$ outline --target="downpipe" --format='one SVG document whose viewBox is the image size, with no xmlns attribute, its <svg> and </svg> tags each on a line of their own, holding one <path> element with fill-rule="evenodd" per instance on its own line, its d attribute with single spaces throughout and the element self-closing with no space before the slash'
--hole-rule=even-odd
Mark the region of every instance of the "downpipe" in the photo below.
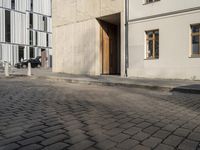
<svg viewBox="0 0 200 150">
<path fill-rule="evenodd" d="M 128 12 L 129 8 L 129 4 L 128 1 L 130 0 L 125 0 L 125 77 L 128 77 L 128 71 L 129 63 L 129 59 L 128 44 L 128 30 L 129 32 L 128 25 L 128 14 L 129 10 Z"/>
</svg>

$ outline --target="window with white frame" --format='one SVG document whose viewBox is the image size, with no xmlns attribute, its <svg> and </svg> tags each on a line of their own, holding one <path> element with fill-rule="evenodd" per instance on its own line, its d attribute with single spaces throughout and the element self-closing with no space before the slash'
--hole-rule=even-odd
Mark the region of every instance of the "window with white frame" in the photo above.
<svg viewBox="0 0 200 150">
<path fill-rule="evenodd" d="M 191 46 L 192 44 L 191 49 L 191 56 L 200 56 L 200 24 L 194 24 L 196 25 L 191 25 L 191 43 L 192 41 Z"/>
<path fill-rule="evenodd" d="M 149 31 L 146 31 L 146 59 L 158 59 L 159 57 L 159 30 L 153 30 Z"/>
<path fill-rule="evenodd" d="M 145 4 L 147 4 L 157 2 L 161 0 L 145 0 Z"/>
</svg>

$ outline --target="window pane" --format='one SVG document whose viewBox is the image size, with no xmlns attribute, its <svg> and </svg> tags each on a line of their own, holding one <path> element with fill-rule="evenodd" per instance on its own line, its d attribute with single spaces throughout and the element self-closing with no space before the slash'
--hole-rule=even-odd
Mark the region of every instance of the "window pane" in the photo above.
<svg viewBox="0 0 200 150">
<path fill-rule="evenodd" d="M 24 59 L 24 47 L 19 46 L 19 52 L 18 50 L 19 60 L 18 59 L 19 63 L 21 61 Z"/>
<path fill-rule="evenodd" d="M 11 9 L 15 9 L 15 0 L 11 0 Z"/>
<path fill-rule="evenodd" d="M 149 40 L 148 42 L 147 40 L 147 56 L 148 58 L 152 58 L 153 56 L 153 40 Z"/>
<path fill-rule="evenodd" d="M 199 28 L 200 30 L 200 25 L 193 25 L 191 26 L 192 30 L 192 33 L 195 33 L 200 31 Z"/>
<path fill-rule="evenodd" d="M 34 48 L 31 47 L 30 50 L 30 58 L 34 58 Z"/>
<path fill-rule="evenodd" d="M 11 35 L 10 31 L 11 33 L 11 28 L 10 19 L 11 19 L 10 15 L 10 11 L 6 10 L 5 11 L 5 41 L 7 42 L 11 42 L 11 36 L 10 33 Z"/>
<path fill-rule="evenodd" d="M 35 35 L 35 44 L 37 47 L 38 43 L 38 32 L 36 30 Z"/>
<path fill-rule="evenodd" d="M 148 38 L 153 38 L 153 31 L 150 31 L 148 32 L 147 33 Z"/>
<path fill-rule="evenodd" d="M 29 28 L 31 28 L 32 30 L 33 26 L 33 14 L 31 12 L 29 15 Z"/>
<path fill-rule="evenodd" d="M 155 58 L 159 58 L 159 40 L 156 40 L 155 45 Z"/>
<path fill-rule="evenodd" d="M 30 2 L 30 6 L 32 12 L 33 10 L 33 0 L 31 0 Z"/>
<path fill-rule="evenodd" d="M 159 58 L 159 31 L 155 31 L 155 58 Z"/>
<path fill-rule="evenodd" d="M 47 34 L 46 37 L 47 47 L 49 47 L 49 34 Z"/>
<path fill-rule="evenodd" d="M 199 36 L 192 36 L 192 54 L 199 54 Z"/>
<path fill-rule="evenodd" d="M 47 31 L 47 17 L 43 16 L 43 19 L 44 31 Z"/>
<path fill-rule="evenodd" d="M 32 45 L 33 45 L 33 31 L 30 30 L 29 33 L 29 44 Z"/>
</svg>

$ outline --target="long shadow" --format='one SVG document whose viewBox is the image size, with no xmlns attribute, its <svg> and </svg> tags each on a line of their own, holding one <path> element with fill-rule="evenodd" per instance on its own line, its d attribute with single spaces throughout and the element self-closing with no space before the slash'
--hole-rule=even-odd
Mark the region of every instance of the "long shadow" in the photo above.
<svg viewBox="0 0 200 150">
<path fill-rule="evenodd" d="M 196 94 L 200 94 L 200 84 L 193 84 L 189 85 L 176 87 L 171 90 L 171 92 L 180 92 L 185 93 Z"/>
</svg>

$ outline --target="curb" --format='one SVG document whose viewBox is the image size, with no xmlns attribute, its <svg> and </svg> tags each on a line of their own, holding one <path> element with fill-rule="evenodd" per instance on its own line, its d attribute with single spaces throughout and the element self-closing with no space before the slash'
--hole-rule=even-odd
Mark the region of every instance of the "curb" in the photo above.
<svg viewBox="0 0 200 150">
<path fill-rule="evenodd" d="M 53 81 L 59 81 L 64 82 L 62 81 L 69 83 L 83 84 L 94 85 L 111 86 L 127 87 L 128 88 L 141 88 L 151 90 L 159 91 L 176 92 L 185 93 L 196 94 L 200 94 L 200 89 L 189 88 L 185 87 L 181 87 L 165 86 L 161 86 L 145 84 L 141 84 L 133 83 L 130 84 L 126 83 L 112 82 L 106 81 L 108 82 L 103 81 L 93 80 L 89 80 L 70 78 L 55 77 L 43 76 L 39 76 L 35 78 L 50 80 Z"/>
</svg>

